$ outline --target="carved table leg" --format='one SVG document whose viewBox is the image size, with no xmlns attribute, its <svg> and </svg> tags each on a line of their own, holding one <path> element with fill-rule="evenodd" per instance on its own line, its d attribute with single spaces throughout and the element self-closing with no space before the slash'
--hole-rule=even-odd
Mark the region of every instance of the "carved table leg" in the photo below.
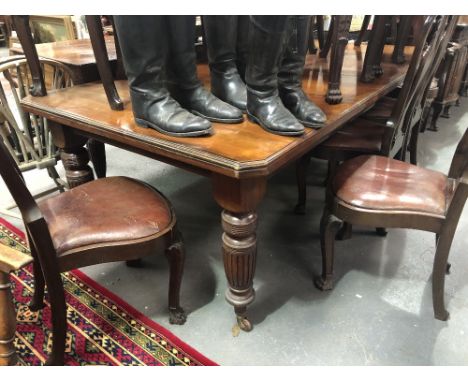
<svg viewBox="0 0 468 382">
<path fill-rule="evenodd" d="M 4 366 L 15 365 L 17 362 L 17 356 L 14 345 L 14 341 L 16 328 L 16 323 L 15 310 L 10 289 L 10 283 L 9 274 L 0 271 L 0 366 Z"/>
<path fill-rule="evenodd" d="M 256 264 L 256 237 L 257 215 L 254 211 L 263 197 L 266 189 L 266 178 L 255 178 L 243 180 L 230 178 L 218 175 L 213 175 L 213 190 L 215 199 L 224 209 L 221 216 L 223 232 L 222 239 L 222 249 L 225 272 L 229 286 L 226 292 L 226 299 L 234 308 L 238 325 L 241 330 L 248 331 L 252 330 L 252 325 L 246 314 L 248 305 L 253 302 L 255 295 L 253 280 Z"/>
<path fill-rule="evenodd" d="M 92 170 L 88 165 L 89 157 L 87 150 L 83 147 L 87 142 L 89 138 L 75 134 L 72 129 L 67 128 L 51 121 L 49 121 L 49 127 L 53 136 L 54 144 L 60 149 L 61 157 L 66 173 L 66 177 L 70 188 L 72 188 L 89 181 L 93 180 L 94 176 Z"/>
</svg>

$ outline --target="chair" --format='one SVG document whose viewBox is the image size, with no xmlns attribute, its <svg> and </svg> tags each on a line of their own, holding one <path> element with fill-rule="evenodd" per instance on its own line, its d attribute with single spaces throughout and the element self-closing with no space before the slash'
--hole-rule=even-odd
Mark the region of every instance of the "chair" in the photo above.
<svg viewBox="0 0 468 382">
<path fill-rule="evenodd" d="M 0 64 L 0 76 L 5 79 L 0 84 L 0 133 L 10 154 L 22 172 L 34 169 L 46 169 L 49 175 L 55 183 L 57 187 L 50 191 L 58 190 L 63 191 L 67 184 L 58 174 L 55 167 L 59 158 L 59 153 L 53 142 L 51 133 L 46 119 L 23 111 L 19 101 L 30 93 L 31 77 L 26 59 L 22 56 L 17 56 Z M 45 86 L 50 90 L 73 86 L 71 72 L 67 67 L 56 61 L 47 59 L 40 59 L 40 65 L 45 75 Z M 3 212 L 12 215 L 7 210 Z"/>
<path fill-rule="evenodd" d="M 438 62 L 442 59 L 443 49 L 439 48 L 448 44 L 448 35 L 455 25 L 454 20 L 446 16 L 438 18 L 434 16 L 426 16 L 424 27 L 417 43 L 401 90 L 397 99 L 390 101 L 386 99 L 376 105 L 377 109 L 382 109 L 375 113 L 372 108 L 365 115 L 354 120 L 300 160 L 297 165 L 298 202 L 296 206 L 296 213 L 305 214 L 306 192 L 306 184 L 305 180 L 307 168 L 311 156 L 329 161 L 329 179 L 331 178 L 339 162 L 364 154 L 382 155 L 394 157 L 398 154 L 400 159 L 405 160 L 408 141 L 410 136 L 414 133 L 415 126 L 420 126 L 416 122 L 420 120 L 422 99 L 433 75 Z M 417 141 L 412 144 L 417 145 Z"/>
<path fill-rule="evenodd" d="M 29 308 L 35 310 L 43 308 L 44 284 L 47 284 L 52 316 L 52 328 L 53 340 L 52 351 L 47 361 L 46 365 L 60 365 L 64 363 L 64 352 L 66 332 L 66 309 L 63 286 L 60 273 L 73 269 L 91 265 L 117 261 L 133 261 L 152 254 L 161 249 L 165 249 L 170 267 L 169 294 L 169 305 L 170 323 L 175 324 L 183 324 L 187 318 L 179 303 L 179 295 L 184 263 L 184 249 L 182 239 L 176 227 L 176 217 L 169 201 L 160 193 L 149 185 L 127 177 L 112 177 L 95 180 L 76 187 L 66 192 L 36 203 L 26 187 L 19 168 L 9 153 L 2 139 L 0 139 L 0 173 L 22 214 L 31 250 L 35 281 L 34 295 Z"/>
<path fill-rule="evenodd" d="M 334 236 L 341 220 L 354 224 L 392 228 L 405 228 L 422 230 L 436 233 L 436 251 L 433 264 L 432 283 L 433 306 L 435 318 L 445 321 L 450 317 L 444 305 L 444 292 L 445 274 L 448 267 L 448 255 L 461 212 L 468 196 L 468 130 L 466 130 L 455 152 L 448 176 L 436 171 L 429 170 L 383 156 L 360 156 L 347 161 L 340 166 L 330 184 L 326 203 L 321 222 L 322 275 L 315 279 L 315 285 L 322 290 L 330 290 L 333 286 Z"/>
</svg>

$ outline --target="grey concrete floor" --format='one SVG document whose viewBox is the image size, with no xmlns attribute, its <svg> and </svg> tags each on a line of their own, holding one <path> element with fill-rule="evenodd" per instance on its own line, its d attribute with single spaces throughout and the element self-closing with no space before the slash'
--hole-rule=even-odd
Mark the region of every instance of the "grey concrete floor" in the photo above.
<svg viewBox="0 0 468 382">
<path fill-rule="evenodd" d="M 353 239 L 336 244 L 336 285 L 333 291 L 321 292 L 313 287 L 312 277 L 320 272 L 321 261 L 319 237 L 319 223 L 324 201 L 324 189 L 320 186 L 325 174 L 325 162 L 313 161 L 309 175 L 307 216 L 296 216 L 292 212 L 296 199 L 294 167 L 286 168 L 271 179 L 265 199 L 259 209 L 258 256 L 255 279 L 256 299 L 249 309 L 249 315 L 255 326 L 253 331 L 234 337 L 231 330 L 234 324 L 233 310 L 224 300 L 226 282 L 221 255 L 220 209 L 212 199 L 209 180 L 147 158 L 108 146 L 108 175 L 128 175 L 148 182 L 164 192 L 174 204 L 187 249 L 187 258 L 182 290 L 182 304 L 189 314 L 187 323 L 183 326 L 170 326 L 166 311 L 168 268 L 163 255 L 146 258 L 141 269 L 129 268 L 121 262 L 84 268 L 84 272 L 154 320 L 163 325 L 208 357 L 222 365 L 468 365 L 468 289 L 466 249 L 468 245 L 468 214 L 464 209 L 451 250 L 452 273 L 446 280 L 446 301 L 452 318 L 446 323 L 433 319 L 431 296 L 431 270 L 434 251 L 434 234 L 410 230 L 390 229 L 387 238 L 377 237 L 370 228 L 355 227 Z M 460 107 L 452 107 L 452 118 L 439 120 L 440 131 L 436 133 L 428 131 L 420 136 L 419 165 L 447 172 L 457 142 L 468 125 L 468 98 L 462 98 Z M 26 173 L 26 181 L 34 193 L 52 186 L 45 172 L 34 171 Z M 11 199 L 2 181 L 0 185 L 0 206 L 7 204 Z M 22 221 L 6 216 L 10 222 L 22 228 Z"/>
</svg>

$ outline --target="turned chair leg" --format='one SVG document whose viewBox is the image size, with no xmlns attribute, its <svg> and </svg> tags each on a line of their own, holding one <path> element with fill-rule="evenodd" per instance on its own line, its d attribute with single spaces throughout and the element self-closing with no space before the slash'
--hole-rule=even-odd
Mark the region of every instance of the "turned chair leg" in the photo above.
<svg viewBox="0 0 468 382">
<path fill-rule="evenodd" d="M 320 231 L 321 241 L 322 263 L 322 275 L 315 278 L 314 281 L 315 286 L 322 291 L 327 290 L 331 290 L 333 287 L 333 274 L 334 252 L 334 243 L 336 232 L 341 225 L 341 221 L 327 210 L 325 210 L 321 220 Z"/>
<path fill-rule="evenodd" d="M 310 155 L 305 155 L 297 161 L 296 166 L 296 178 L 298 190 L 298 201 L 296 206 L 294 212 L 299 215 L 304 215 L 306 206 L 307 189 L 306 180 L 307 171 L 310 161 Z"/>
<path fill-rule="evenodd" d="M 173 242 L 166 250 L 166 256 L 169 263 L 170 269 L 169 292 L 169 313 L 170 315 L 169 320 L 171 324 L 183 325 L 186 321 L 186 315 L 180 304 L 180 290 L 185 260 L 185 250 L 181 234 L 176 230 L 176 236 Z"/>
</svg>

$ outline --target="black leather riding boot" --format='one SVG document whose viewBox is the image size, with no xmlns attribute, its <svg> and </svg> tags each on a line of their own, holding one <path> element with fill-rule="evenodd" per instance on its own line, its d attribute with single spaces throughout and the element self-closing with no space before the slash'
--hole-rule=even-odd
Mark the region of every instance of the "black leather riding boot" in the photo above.
<svg viewBox="0 0 468 382">
<path fill-rule="evenodd" d="M 238 16 L 237 47 L 237 59 L 236 57 L 237 67 L 238 71 L 241 78 L 245 84 L 245 79 L 246 67 L 248 59 L 249 53 L 249 36 L 250 20 L 249 16 L 245 15 Z"/>
<path fill-rule="evenodd" d="M 288 39 L 278 75 L 278 84 L 280 97 L 283 103 L 304 126 L 318 128 L 324 125 L 326 120 L 326 116 L 320 108 L 307 97 L 302 88 L 302 78 L 308 46 L 310 16 L 291 16 L 288 33 L 289 39 Z"/>
<path fill-rule="evenodd" d="M 126 73 L 130 89 L 130 93 L 135 121 L 140 125 L 153 128 L 165 134 L 176 136 L 198 136 L 212 133 L 211 123 L 184 110 L 170 95 L 163 83 L 163 68 L 166 49 L 164 38 L 163 18 L 159 16 L 115 16 L 114 18 L 123 58 Z"/>
<path fill-rule="evenodd" d="M 239 16 L 230 15 L 224 16 L 203 16 L 203 24 L 205 33 L 211 78 L 211 92 L 220 99 L 244 111 L 246 110 L 247 96 L 247 92 L 245 84 L 242 80 L 238 72 L 236 60 L 237 56 L 236 50 L 238 30 L 238 20 Z"/>
<path fill-rule="evenodd" d="M 283 104 L 278 93 L 278 78 L 279 64 L 284 46 L 288 21 L 288 16 L 251 16 L 251 21 L 249 33 L 249 57 L 246 71 L 247 95 L 247 114 L 250 120 L 257 123 L 267 131 L 281 135 L 300 135 L 304 133 L 304 128 Z"/>
<path fill-rule="evenodd" d="M 202 86 L 197 76 L 196 59 L 196 54 L 194 45 L 195 39 L 195 16 L 166 16 L 167 26 L 168 24 L 169 48 L 168 62 L 166 66 L 167 84 L 172 96 L 186 109 L 195 114 L 214 122 L 231 123 L 238 123 L 243 121 L 242 111 L 220 100 Z"/>
</svg>

